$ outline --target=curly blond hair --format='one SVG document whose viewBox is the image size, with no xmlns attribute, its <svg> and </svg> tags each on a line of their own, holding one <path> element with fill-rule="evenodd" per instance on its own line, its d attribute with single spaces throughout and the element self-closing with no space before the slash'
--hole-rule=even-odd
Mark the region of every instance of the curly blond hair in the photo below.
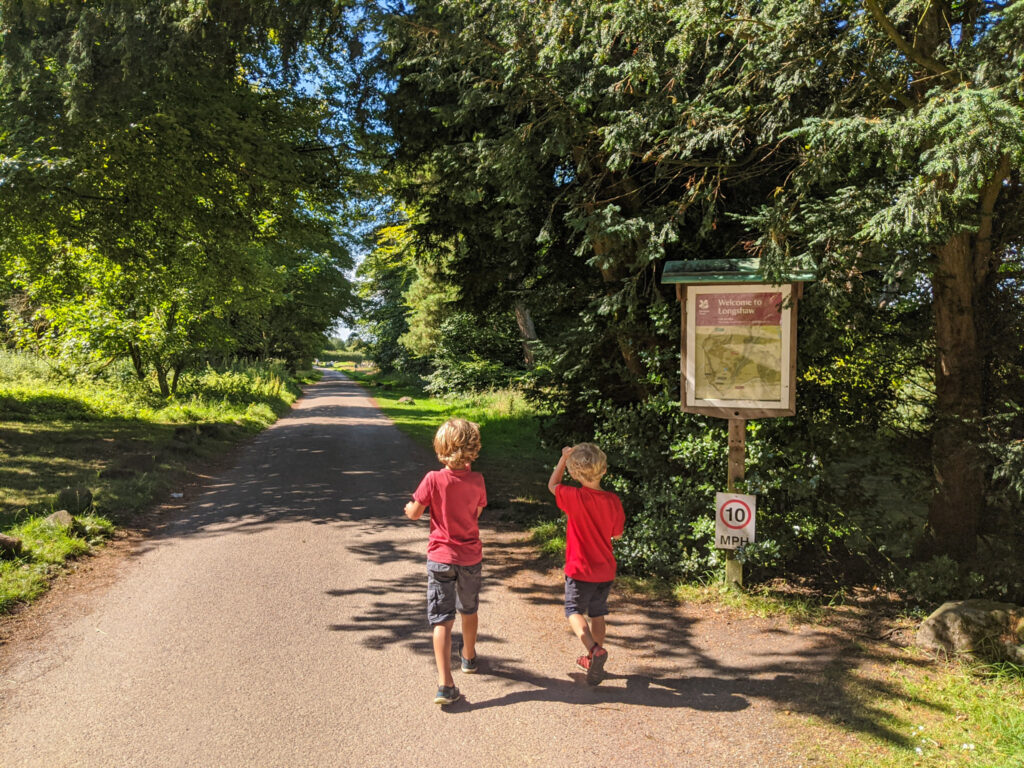
<svg viewBox="0 0 1024 768">
<path fill-rule="evenodd" d="M 573 448 L 566 462 L 570 475 L 577 480 L 584 480 L 588 482 L 596 482 L 607 472 L 607 458 L 605 453 L 596 445 L 592 443 L 580 443 Z"/>
<path fill-rule="evenodd" d="M 439 461 L 449 467 L 455 469 L 463 469 L 477 458 L 481 449 L 481 438 L 478 424 L 464 419 L 453 418 L 448 420 L 437 430 L 433 442 L 435 452 Z"/>
</svg>

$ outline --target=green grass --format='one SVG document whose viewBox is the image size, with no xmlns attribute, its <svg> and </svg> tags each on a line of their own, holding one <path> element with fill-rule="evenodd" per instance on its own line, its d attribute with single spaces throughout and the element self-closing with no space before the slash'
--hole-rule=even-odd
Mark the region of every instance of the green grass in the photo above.
<svg viewBox="0 0 1024 768">
<path fill-rule="evenodd" d="M 761 618 L 784 617 L 799 623 L 814 623 L 822 621 L 825 617 L 827 610 L 818 599 L 791 594 L 770 584 L 753 584 L 742 590 L 733 589 L 722 583 L 706 584 L 678 583 L 672 586 L 672 596 L 680 603 L 712 604 L 727 606 L 743 613 Z"/>
<path fill-rule="evenodd" d="M 827 756 L 827 764 L 853 768 L 1021 768 L 1024 764 L 1024 670 L 1006 665 L 998 668 L 967 662 L 934 664 L 910 656 L 892 663 L 858 670 L 844 682 L 845 694 L 854 704 L 861 717 L 843 717 L 834 725 L 856 732 L 856 746 Z M 858 721 L 870 717 L 870 728 Z"/>
<path fill-rule="evenodd" d="M 415 380 L 398 376 L 384 376 L 369 370 L 355 370 L 352 364 L 334 366 L 364 385 L 386 415 L 394 421 L 397 427 L 422 445 L 429 448 L 437 428 L 449 417 L 461 417 L 478 423 L 481 429 L 482 451 L 473 468 L 484 474 L 488 489 L 489 512 L 500 518 L 528 523 L 556 513 L 546 485 L 551 469 L 558 460 L 558 452 L 543 448 L 538 435 L 538 413 L 522 394 L 513 390 L 502 390 L 458 397 L 435 398 L 424 394 Z M 411 397 L 414 403 L 399 403 L 403 397 Z"/>
<path fill-rule="evenodd" d="M 39 356 L 0 350 L 0 532 L 23 539 L 24 554 L 19 559 L 0 562 L 0 613 L 38 596 L 66 560 L 83 555 L 113 532 L 113 521 L 126 521 L 179 484 L 188 466 L 197 459 L 221 455 L 228 446 L 273 422 L 300 395 L 299 383 L 316 378 L 311 371 L 296 379 L 274 364 L 236 364 L 216 371 L 210 368 L 181 377 L 178 396 L 167 402 L 123 368 L 108 370 L 101 379 L 81 376 L 71 379 Z M 93 493 L 92 515 L 79 516 L 76 533 L 41 525 L 41 519 L 57 508 L 57 496 L 61 488 L 85 486 Z"/>
<path fill-rule="evenodd" d="M 67 560 L 83 555 L 100 545 L 114 533 L 114 525 L 104 517 L 93 515 L 80 515 L 75 518 L 76 526 L 72 528 L 48 525 L 42 517 L 32 517 L 7 529 L 5 533 L 22 540 L 23 555 L 13 560 L 0 561 L 0 614 L 20 602 L 28 602 L 45 592 L 52 577 Z"/>
<path fill-rule="evenodd" d="M 0 561 L 0 613 L 8 611 L 16 604 L 30 602 L 45 593 L 54 569 L 42 562 L 26 561 L 20 558 L 12 561 L 7 560 Z"/>
</svg>

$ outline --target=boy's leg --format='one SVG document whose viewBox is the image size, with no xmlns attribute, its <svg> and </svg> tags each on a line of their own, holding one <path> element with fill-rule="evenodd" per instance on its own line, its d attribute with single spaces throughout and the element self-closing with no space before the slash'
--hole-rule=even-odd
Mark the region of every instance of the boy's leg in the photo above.
<svg viewBox="0 0 1024 768">
<path fill-rule="evenodd" d="M 581 613 L 573 613 L 568 616 L 568 621 L 571 627 L 586 649 L 589 653 L 594 646 L 596 642 L 586 618 Z"/>
<path fill-rule="evenodd" d="M 476 651 L 475 646 L 478 634 L 478 621 L 479 596 L 482 578 L 482 567 L 480 563 L 470 566 L 457 566 L 456 593 L 455 608 L 461 619 L 462 641 L 461 655 L 465 658 L 471 660 L 476 658 Z"/>
<path fill-rule="evenodd" d="M 606 635 L 606 622 L 605 617 L 608 612 L 607 604 L 612 582 L 597 583 L 590 597 L 586 613 L 588 614 L 591 633 L 595 642 L 599 645 L 603 646 Z"/>
<path fill-rule="evenodd" d="M 428 605 L 427 616 L 432 628 L 432 641 L 437 669 L 439 686 L 454 686 L 451 667 L 451 638 L 455 615 L 455 588 L 456 570 L 454 565 L 435 562 L 428 559 L 427 565 L 428 575 L 427 601 Z"/>
<path fill-rule="evenodd" d="M 438 686 L 455 686 L 451 668 L 451 639 L 454 620 L 433 625 L 433 648 L 438 671 Z"/>
<path fill-rule="evenodd" d="M 611 581 L 593 584 L 593 589 L 589 596 L 589 602 L 587 612 L 590 617 L 591 636 L 594 641 L 591 651 L 589 664 L 587 664 L 587 683 L 593 685 L 598 685 L 604 678 L 604 669 L 609 654 L 603 646 L 606 630 L 605 616 L 608 612 L 607 603 L 611 585 Z"/>
<path fill-rule="evenodd" d="M 470 614 L 460 613 L 462 637 L 462 646 L 461 653 L 464 658 L 469 659 L 474 659 L 476 655 L 475 645 L 477 637 L 478 627 L 478 614 L 474 613 Z"/>
<path fill-rule="evenodd" d="M 606 625 L 605 616 L 594 616 L 590 617 L 590 629 L 593 640 L 599 645 L 603 646 L 606 634 Z"/>
</svg>

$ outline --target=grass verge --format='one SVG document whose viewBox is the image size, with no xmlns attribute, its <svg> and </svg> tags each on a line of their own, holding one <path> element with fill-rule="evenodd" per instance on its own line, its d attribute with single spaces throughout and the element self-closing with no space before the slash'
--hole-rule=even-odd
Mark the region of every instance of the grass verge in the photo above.
<svg viewBox="0 0 1024 768">
<path fill-rule="evenodd" d="M 538 437 L 538 413 L 520 392 L 503 390 L 460 397 L 433 398 L 425 394 L 416 382 L 397 376 L 383 376 L 375 372 L 344 363 L 335 367 L 365 386 L 385 414 L 394 421 L 397 427 L 420 444 L 430 449 L 436 429 L 448 418 L 459 417 L 479 423 L 483 449 L 473 468 L 485 475 L 488 491 L 488 513 L 498 518 L 525 524 L 555 513 L 546 485 L 551 468 L 557 460 L 557 453 L 543 448 Z M 407 397 L 412 402 L 400 402 Z"/>
<path fill-rule="evenodd" d="M 0 351 L 0 533 L 22 540 L 22 552 L 17 558 L 0 560 L 0 614 L 39 596 L 67 560 L 86 554 L 112 534 L 116 523 L 125 523 L 180 484 L 189 464 L 224 453 L 225 448 L 272 423 L 301 394 L 300 383 L 314 379 L 312 370 L 296 379 L 276 364 L 236 364 L 216 371 L 211 368 L 183 377 L 177 398 L 164 401 L 126 370 L 110 369 L 101 377 L 76 377 L 56 371 L 46 359 L 30 354 Z M 46 525 L 42 519 L 61 507 L 77 515 L 73 527 Z M 82 509 L 67 502 L 87 492 L 93 501 Z M 79 491 L 61 497 L 65 488 Z"/>
<path fill-rule="evenodd" d="M 827 752 L 817 743 L 816 728 L 811 728 L 806 737 L 808 753 L 816 755 L 820 764 L 854 768 L 1021 768 L 1024 764 L 1024 670 L 1007 665 L 994 666 L 971 662 L 934 662 L 906 651 L 897 659 L 852 670 L 840 685 L 849 705 L 826 722 L 831 726 L 855 733 L 855 745 L 838 753 Z"/>
</svg>

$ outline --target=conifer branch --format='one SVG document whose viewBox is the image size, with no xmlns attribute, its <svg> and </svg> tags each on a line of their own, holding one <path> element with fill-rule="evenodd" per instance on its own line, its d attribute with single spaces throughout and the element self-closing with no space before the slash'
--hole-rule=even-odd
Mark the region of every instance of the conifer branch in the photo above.
<svg viewBox="0 0 1024 768">
<path fill-rule="evenodd" d="M 938 61 L 924 54 L 916 48 L 903 37 L 876 0 L 864 0 L 865 5 L 900 51 L 914 62 L 940 76 L 945 76 L 951 73 L 952 69 Z"/>
</svg>

